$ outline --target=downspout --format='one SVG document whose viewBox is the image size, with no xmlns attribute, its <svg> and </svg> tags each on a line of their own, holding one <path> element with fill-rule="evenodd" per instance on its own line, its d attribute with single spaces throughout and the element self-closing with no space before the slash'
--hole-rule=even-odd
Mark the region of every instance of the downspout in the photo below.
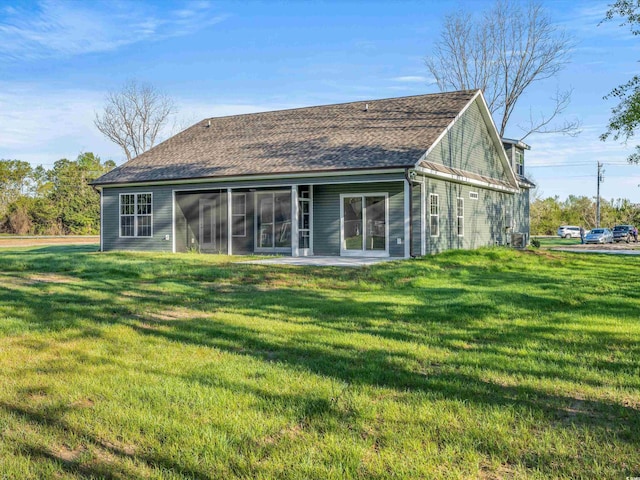
<svg viewBox="0 0 640 480">
<path fill-rule="evenodd" d="M 411 258 L 415 258 L 418 256 L 413 253 L 413 190 L 413 184 L 414 182 L 411 177 L 409 172 L 409 168 L 405 168 L 405 178 L 409 186 L 409 196 L 408 198 L 409 206 L 409 255 Z"/>
</svg>

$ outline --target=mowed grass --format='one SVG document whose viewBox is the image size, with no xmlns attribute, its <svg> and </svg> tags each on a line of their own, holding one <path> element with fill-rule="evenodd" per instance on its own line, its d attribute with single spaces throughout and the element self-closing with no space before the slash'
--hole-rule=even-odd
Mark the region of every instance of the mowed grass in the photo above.
<svg viewBox="0 0 640 480">
<path fill-rule="evenodd" d="M 640 259 L 633 257 L 487 249 L 471 252 L 462 251 L 359 269 L 281 267 L 236 264 L 237 258 L 192 254 L 94 253 L 91 246 L 0 250 L 0 478 L 276 478 L 280 479 L 421 478 L 623 478 L 640 474 Z"/>
</svg>

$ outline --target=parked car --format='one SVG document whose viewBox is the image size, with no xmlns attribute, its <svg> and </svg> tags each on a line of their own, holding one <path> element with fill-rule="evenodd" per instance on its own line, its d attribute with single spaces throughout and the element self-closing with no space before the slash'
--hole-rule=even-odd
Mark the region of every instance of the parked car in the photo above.
<svg viewBox="0 0 640 480">
<path fill-rule="evenodd" d="M 557 235 L 562 238 L 580 238 L 580 226 L 573 226 L 565 225 L 559 227 L 557 231 Z"/>
<path fill-rule="evenodd" d="M 585 237 L 585 243 L 589 244 L 590 243 L 602 244 L 609 243 L 613 243 L 613 233 L 610 229 L 606 228 L 593 228 Z"/>
<path fill-rule="evenodd" d="M 634 238 L 633 234 L 634 226 L 630 225 L 616 225 L 613 230 L 613 234 L 614 242 L 620 242 L 624 241 L 628 244 Z"/>
</svg>

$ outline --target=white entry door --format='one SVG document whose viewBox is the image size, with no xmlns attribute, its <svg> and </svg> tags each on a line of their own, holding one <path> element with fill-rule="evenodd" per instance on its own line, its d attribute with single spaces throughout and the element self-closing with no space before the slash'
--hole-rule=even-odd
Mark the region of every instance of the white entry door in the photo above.
<svg viewBox="0 0 640 480">
<path fill-rule="evenodd" d="M 200 250 L 212 251 L 218 249 L 216 230 L 216 201 L 209 199 L 201 199 L 199 206 L 199 244 Z"/>
<path fill-rule="evenodd" d="M 348 256 L 389 256 L 388 207 L 388 197 L 386 193 L 365 194 L 341 194 L 341 255 Z"/>
</svg>

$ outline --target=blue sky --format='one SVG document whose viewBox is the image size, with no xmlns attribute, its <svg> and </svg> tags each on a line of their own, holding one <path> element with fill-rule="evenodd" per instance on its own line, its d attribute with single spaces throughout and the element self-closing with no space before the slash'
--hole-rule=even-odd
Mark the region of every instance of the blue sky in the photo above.
<svg viewBox="0 0 640 480">
<path fill-rule="evenodd" d="M 164 133 L 165 137 L 205 117 L 313 105 L 437 92 L 423 62 L 439 33 L 443 15 L 459 8 L 475 12 L 491 6 L 493 1 L 401 1 L 189 2 L 64 1 L 0 2 L 0 158 L 14 158 L 48 166 L 60 158 L 75 158 L 81 151 L 90 151 L 121 164 L 125 158 L 118 148 L 103 138 L 93 125 L 94 114 L 102 108 L 106 91 L 119 89 L 129 78 L 149 82 L 175 99 L 180 111 Z M 626 198 L 640 203 L 640 166 L 626 166 L 625 157 L 633 148 L 597 139 L 605 130 L 613 103 L 601 97 L 639 71 L 640 41 L 614 22 L 598 26 L 609 2 L 587 1 L 545 1 L 545 6 L 559 25 L 576 39 L 571 62 L 557 78 L 538 84 L 523 98 L 513 121 L 514 126 L 549 105 L 549 97 L 558 87 L 575 89 L 567 116 L 581 118 L 583 132 L 575 138 L 558 135 L 535 135 L 528 137 L 527 168 L 543 196 L 596 195 L 596 161 L 605 163 L 605 181 L 601 187 L 604 198 Z M 513 127 L 507 136 L 516 138 L 521 133 Z"/>
</svg>

